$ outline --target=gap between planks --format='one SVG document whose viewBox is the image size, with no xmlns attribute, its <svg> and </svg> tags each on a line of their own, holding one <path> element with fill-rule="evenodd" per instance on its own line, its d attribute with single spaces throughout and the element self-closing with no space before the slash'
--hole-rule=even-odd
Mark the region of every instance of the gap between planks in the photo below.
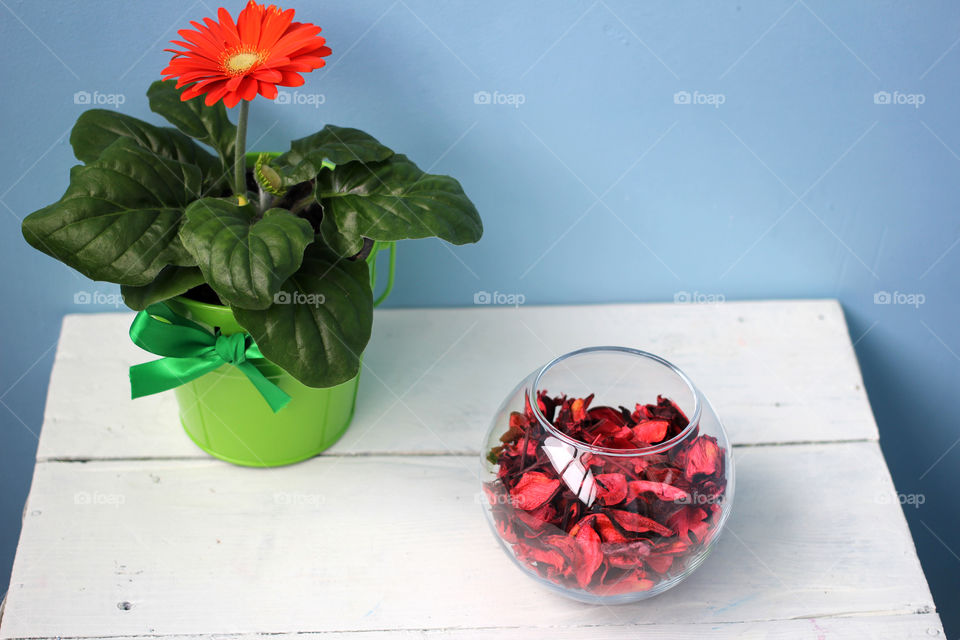
<svg viewBox="0 0 960 640">
<path fill-rule="evenodd" d="M 739 621 L 686 622 L 673 625 L 660 622 L 648 622 L 544 626 L 507 626 L 411 627 L 356 630 L 286 631 L 268 631 L 216 634 L 129 634 L 86 636 L 55 636 L 56 640 L 90 640 L 94 638 L 102 640 L 134 640 L 144 638 L 164 639 L 223 638 L 234 638 L 238 640 L 265 637 L 325 636 L 366 634 L 370 637 L 381 634 L 400 634 L 413 633 L 436 634 L 493 631 L 501 632 L 505 631 L 570 630 L 624 630 L 632 628 L 659 628 L 667 629 L 672 626 L 695 627 L 732 627 L 749 625 L 785 623 L 808 620 L 854 620 L 860 618 L 910 619 L 914 616 L 937 616 L 934 607 L 923 607 L 911 612 L 891 610 L 862 611 L 780 618 L 762 618 Z M 53 636 L 15 636 L 3 640 L 53 640 Z M 933 623 L 940 626 L 937 618 Z"/>
<path fill-rule="evenodd" d="M 76 457 L 61 456 L 57 457 L 38 457 L 36 463 L 77 463 L 134 461 L 138 462 L 155 461 L 192 461 L 208 459 L 213 461 L 214 457 L 201 453 L 195 455 L 175 456 L 146 456 L 132 457 L 128 456 Z M 347 452 L 329 452 L 314 457 L 325 458 L 351 458 L 374 457 L 386 458 L 401 457 L 476 457 L 480 455 L 478 451 L 401 451 L 381 452 L 369 451 Z M 735 449 L 741 449 L 767 447 L 818 445 L 840 445 L 858 443 L 872 443 L 878 441 L 871 438 L 852 438 L 850 439 L 820 440 L 802 440 L 775 442 L 741 443 L 730 445 Z"/>
</svg>

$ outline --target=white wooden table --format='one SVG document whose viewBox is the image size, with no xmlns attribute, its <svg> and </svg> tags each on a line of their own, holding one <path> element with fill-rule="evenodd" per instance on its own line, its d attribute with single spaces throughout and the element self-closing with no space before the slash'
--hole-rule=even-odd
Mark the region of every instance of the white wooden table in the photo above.
<svg viewBox="0 0 960 640">
<path fill-rule="evenodd" d="M 0 629 L 0 638 L 142 638 L 254 637 L 383 638 L 617 638 L 758 637 L 943 638 L 943 631 L 877 440 L 878 435 L 841 309 L 835 301 L 725 303 L 720 305 L 638 305 L 378 311 L 352 427 L 329 453 L 296 466 L 266 470 L 240 468 L 208 458 L 183 435 L 171 393 L 130 401 L 126 367 L 151 358 L 126 339 L 132 314 L 67 315 L 53 370 L 34 478 Z M 515 568 L 490 534 L 479 507 L 478 450 L 493 411 L 522 376 L 561 353 L 590 344 L 628 345 L 659 353 L 686 370 L 716 406 L 735 446 L 737 485 L 733 515 L 712 557 L 682 585 L 645 603 L 610 608 L 573 603 L 541 588 Z"/>
</svg>

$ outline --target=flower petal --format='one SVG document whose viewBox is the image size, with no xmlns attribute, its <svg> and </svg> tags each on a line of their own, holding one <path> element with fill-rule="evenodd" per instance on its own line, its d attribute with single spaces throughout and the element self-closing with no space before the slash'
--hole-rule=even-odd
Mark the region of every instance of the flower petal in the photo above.
<svg viewBox="0 0 960 640">
<path fill-rule="evenodd" d="M 586 526 L 581 528 L 576 537 L 576 541 L 582 560 L 576 571 L 576 578 L 579 585 L 584 589 L 588 586 L 603 560 L 600 538 L 593 528 Z"/>
<path fill-rule="evenodd" d="M 538 507 L 551 498 L 560 486 L 560 480 L 551 478 L 543 473 L 530 471 L 524 474 L 511 492 L 511 496 L 519 508 L 529 511 Z"/>
<path fill-rule="evenodd" d="M 259 81 L 258 84 L 258 88 L 259 94 L 265 98 L 272 100 L 276 98 L 278 94 L 278 91 L 275 85 L 269 82 Z"/>
</svg>

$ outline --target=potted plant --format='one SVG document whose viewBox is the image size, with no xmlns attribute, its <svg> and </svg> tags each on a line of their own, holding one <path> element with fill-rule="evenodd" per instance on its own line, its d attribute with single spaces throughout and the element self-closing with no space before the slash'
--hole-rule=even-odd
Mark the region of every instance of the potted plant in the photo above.
<svg viewBox="0 0 960 640">
<path fill-rule="evenodd" d="M 483 233 L 477 210 L 454 178 L 428 174 L 363 131 L 332 126 L 291 142 L 289 151 L 271 154 L 246 154 L 248 105 L 256 97 L 277 98 L 277 86 L 300 86 L 304 73 L 323 67 L 330 52 L 318 26 L 293 21 L 294 12 L 249 2 L 235 20 L 225 9 L 181 32 L 171 62 L 147 92 L 150 108 L 174 126 L 158 126 L 112 110 L 94 109 L 80 114 L 69 139 L 80 164 L 71 170 L 69 187 L 58 201 L 25 217 L 23 236 L 33 246 L 91 278 L 120 284 L 125 303 L 138 312 L 130 331 L 135 343 L 163 358 L 130 368 L 133 397 L 175 388 L 184 428 L 197 444 L 214 456 L 243 465 L 272 466 L 300 461 L 326 449 L 343 433 L 352 416 L 362 355 L 372 330 L 376 254 L 388 248 L 392 285 L 394 241 L 435 236 L 455 244 L 475 243 Z M 227 108 L 237 108 L 235 123 L 228 117 Z"/>
</svg>

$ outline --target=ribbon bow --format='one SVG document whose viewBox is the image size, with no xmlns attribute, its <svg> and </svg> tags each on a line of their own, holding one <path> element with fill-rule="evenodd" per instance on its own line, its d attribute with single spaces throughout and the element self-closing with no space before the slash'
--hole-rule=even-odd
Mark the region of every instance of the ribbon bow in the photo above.
<svg viewBox="0 0 960 640">
<path fill-rule="evenodd" d="M 138 313 L 130 327 L 130 337 L 136 345 L 150 352 L 164 357 L 158 360 L 132 366 L 129 372 L 133 399 L 175 388 L 229 363 L 238 368 L 258 390 L 274 412 L 280 411 L 290 400 L 290 396 L 268 379 L 250 360 L 265 358 L 248 333 L 224 335 L 219 332 L 211 333 L 201 326 L 175 313 L 162 303 L 157 303 Z"/>
</svg>

